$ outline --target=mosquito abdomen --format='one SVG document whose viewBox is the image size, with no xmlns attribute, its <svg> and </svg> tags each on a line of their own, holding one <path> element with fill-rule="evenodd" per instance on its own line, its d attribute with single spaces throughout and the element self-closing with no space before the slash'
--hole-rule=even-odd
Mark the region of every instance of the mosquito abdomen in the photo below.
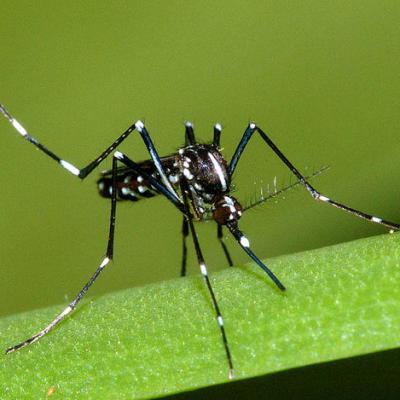
<svg viewBox="0 0 400 400">
<path fill-rule="evenodd" d="M 137 201 L 143 198 L 148 198 L 153 197 L 159 193 L 149 184 L 149 183 L 144 177 L 131 173 L 125 173 L 127 174 L 117 176 L 117 200 L 124 200 Z M 103 197 L 108 198 L 112 198 L 112 177 L 101 177 L 97 183 L 99 194 Z"/>
</svg>

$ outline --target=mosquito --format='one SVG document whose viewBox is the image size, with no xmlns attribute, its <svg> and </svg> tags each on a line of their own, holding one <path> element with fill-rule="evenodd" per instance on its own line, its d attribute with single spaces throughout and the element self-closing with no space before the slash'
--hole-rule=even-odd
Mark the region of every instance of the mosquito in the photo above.
<svg viewBox="0 0 400 400">
<path fill-rule="evenodd" d="M 310 177 L 303 175 L 280 150 L 265 132 L 253 122 L 248 124 L 229 164 L 221 153 L 220 140 L 222 129 L 221 124 L 215 123 L 212 144 L 197 143 L 192 123 L 185 123 L 185 145 L 175 153 L 164 157 L 160 157 L 143 122 L 139 120 L 134 123 L 95 159 L 83 168 L 78 168 L 69 162 L 61 158 L 39 142 L 0 103 L 0 111 L 21 136 L 56 162 L 67 171 L 83 180 L 104 160 L 112 153 L 112 168 L 102 173 L 97 183 L 99 194 L 111 200 L 109 232 L 105 256 L 93 274 L 69 305 L 50 322 L 44 329 L 22 342 L 6 349 L 6 353 L 11 353 L 35 342 L 48 333 L 74 310 L 89 289 L 113 258 L 117 200 L 136 201 L 158 195 L 165 196 L 182 215 L 182 253 L 181 276 L 186 275 L 187 246 L 187 237 L 191 234 L 201 274 L 209 294 L 215 315 L 216 322 L 219 328 L 228 366 L 229 379 L 234 379 L 234 367 L 230 348 L 222 314 L 212 286 L 195 227 L 195 222 L 213 219 L 217 225 L 217 237 L 220 242 L 229 264 L 232 265 L 232 260 L 223 239 L 223 228 L 227 229 L 247 255 L 263 270 L 281 291 L 286 291 L 285 287 L 269 267 L 259 259 L 251 249 L 249 240 L 239 228 L 238 222 L 247 207 L 243 207 L 237 199 L 231 195 L 232 186 L 231 182 L 238 163 L 247 145 L 254 134 L 258 134 L 265 143 L 296 177 L 296 183 L 289 186 L 302 185 L 314 200 L 320 201 L 368 221 L 387 227 L 391 230 L 400 230 L 400 225 L 365 213 L 333 200 L 316 190 L 310 183 Z M 148 160 L 136 162 L 121 152 L 114 150 L 133 132 L 137 132 L 143 141 L 150 156 Z M 257 203 L 264 202 L 264 198 Z"/>
</svg>

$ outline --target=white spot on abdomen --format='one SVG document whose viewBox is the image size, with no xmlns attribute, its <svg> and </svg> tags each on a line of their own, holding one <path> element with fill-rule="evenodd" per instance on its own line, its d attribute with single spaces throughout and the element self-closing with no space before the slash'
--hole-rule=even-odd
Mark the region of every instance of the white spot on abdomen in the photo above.
<svg viewBox="0 0 400 400">
<path fill-rule="evenodd" d="M 194 177 L 192 173 L 191 173 L 189 169 L 185 168 L 183 171 L 184 176 L 189 180 L 193 179 Z"/>
<path fill-rule="evenodd" d="M 170 175 L 169 178 L 170 182 L 174 184 L 178 183 L 179 179 L 178 175 Z"/>
</svg>

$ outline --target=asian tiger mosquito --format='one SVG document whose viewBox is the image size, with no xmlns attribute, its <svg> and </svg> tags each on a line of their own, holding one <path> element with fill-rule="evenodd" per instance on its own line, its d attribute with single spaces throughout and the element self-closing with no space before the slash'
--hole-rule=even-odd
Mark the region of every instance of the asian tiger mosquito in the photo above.
<svg viewBox="0 0 400 400">
<path fill-rule="evenodd" d="M 20 135 L 71 173 L 81 179 L 85 178 L 135 130 L 139 133 L 150 155 L 150 159 L 136 163 L 121 152 L 115 150 L 112 160 L 112 169 L 103 173 L 97 183 L 100 195 L 111 199 L 109 235 L 105 257 L 88 281 L 70 304 L 43 329 L 25 341 L 6 349 L 6 353 L 11 353 L 38 340 L 51 330 L 75 309 L 77 305 L 100 274 L 113 258 L 114 235 L 117 199 L 134 201 L 159 194 L 164 196 L 183 214 L 183 249 L 181 275 L 186 274 L 187 237 L 191 233 L 201 274 L 208 290 L 215 313 L 216 320 L 219 327 L 229 369 L 229 379 L 234 378 L 234 368 L 223 319 L 207 270 L 194 225 L 194 221 L 213 219 L 217 224 L 217 235 L 228 261 L 231 266 L 232 261 L 227 248 L 222 239 L 222 228 L 226 227 L 249 257 L 264 270 L 280 290 L 284 291 L 285 287 L 269 268 L 251 251 L 249 241 L 239 229 L 238 222 L 245 208 L 231 195 L 231 180 L 241 156 L 254 133 L 258 133 L 262 139 L 295 176 L 298 184 L 303 185 L 313 199 L 321 201 L 361 218 L 387 227 L 393 230 L 400 230 L 400 225 L 362 212 L 335 201 L 317 191 L 309 182 L 309 177 L 304 176 L 279 149 L 262 129 L 252 122 L 248 125 L 229 163 L 224 158 L 220 150 L 221 125 L 217 123 L 214 127 L 213 140 L 211 144 L 201 144 L 196 141 L 192 124 L 188 122 L 185 125 L 185 146 L 169 156 L 159 157 L 148 131 L 140 120 L 134 123 L 91 163 L 80 169 L 58 156 L 30 135 L 26 129 L 0 103 L 0 111 Z"/>
</svg>

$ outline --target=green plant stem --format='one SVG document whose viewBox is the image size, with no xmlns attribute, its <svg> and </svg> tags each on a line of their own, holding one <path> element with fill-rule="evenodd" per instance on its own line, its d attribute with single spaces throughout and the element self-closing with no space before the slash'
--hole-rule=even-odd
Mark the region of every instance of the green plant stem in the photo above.
<svg viewBox="0 0 400 400">
<path fill-rule="evenodd" d="M 152 398 L 228 381 L 228 370 L 219 331 L 202 279 L 199 275 L 109 294 L 85 301 L 74 314 L 38 343 L 13 354 L 1 356 L 0 379 L 1 398 L 45 398 L 48 389 L 54 386 L 53 398 L 115 399 Z M 269 260 L 268 264 L 289 289 L 286 293 L 280 293 L 257 266 L 235 267 L 210 275 L 224 316 L 227 333 L 233 355 L 237 380 L 277 371 L 397 347 L 400 342 L 400 237 L 394 233 Z M 25 338 L 44 326 L 62 308 L 58 306 L 6 317 L 0 320 L 1 344 L 3 349 Z"/>
</svg>

